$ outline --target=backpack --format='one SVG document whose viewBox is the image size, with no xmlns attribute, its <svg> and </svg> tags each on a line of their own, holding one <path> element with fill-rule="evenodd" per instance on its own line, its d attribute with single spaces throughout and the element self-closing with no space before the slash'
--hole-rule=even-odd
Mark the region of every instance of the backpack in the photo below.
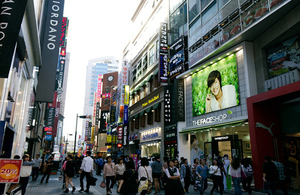
<svg viewBox="0 0 300 195">
<path fill-rule="evenodd" d="M 105 165 L 103 164 L 103 160 L 101 159 L 98 160 L 98 165 L 101 166 Z"/>
<path fill-rule="evenodd" d="M 250 164 L 246 169 L 245 172 L 246 176 L 249 177 L 253 176 L 253 170 Z"/>
</svg>

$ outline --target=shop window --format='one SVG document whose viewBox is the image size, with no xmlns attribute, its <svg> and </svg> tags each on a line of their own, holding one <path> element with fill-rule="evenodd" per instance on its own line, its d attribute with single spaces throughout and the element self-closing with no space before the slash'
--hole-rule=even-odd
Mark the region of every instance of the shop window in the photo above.
<svg viewBox="0 0 300 195">
<path fill-rule="evenodd" d="M 153 113 L 151 110 L 148 114 L 147 112 L 147 125 L 153 125 Z"/>
<path fill-rule="evenodd" d="M 155 110 L 155 122 L 160 122 L 161 118 L 160 120 L 161 116 L 161 110 L 162 109 L 158 108 L 156 109 Z"/>
<path fill-rule="evenodd" d="M 145 127 L 146 122 L 146 118 L 144 114 L 140 117 L 140 125 L 141 127 Z"/>
<path fill-rule="evenodd" d="M 137 103 L 140 99 L 140 91 L 139 89 L 136 93 L 136 101 Z"/>
<path fill-rule="evenodd" d="M 135 129 L 139 129 L 139 117 L 137 117 L 134 122 L 135 124 Z"/>
<path fill-rule="evenodd" d="M 130 130 L 133 131 L 134 131 L 135 126 L 135 122 L 132 120 L 130 123 Z"/>
</svg>

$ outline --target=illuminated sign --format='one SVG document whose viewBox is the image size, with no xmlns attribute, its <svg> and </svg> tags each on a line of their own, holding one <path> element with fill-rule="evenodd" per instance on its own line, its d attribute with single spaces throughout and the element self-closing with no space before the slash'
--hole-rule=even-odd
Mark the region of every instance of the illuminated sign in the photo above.
<svg viewBox="0 0 300 195">
<path fill-rule="evenodd" d="M 193 125 L 194 126 L 208 124 L 218 122 L 223 121 L 227 118 L 227 114 L 222 114 L 218 116 L 214 116 L 202 119 L 199 119 L 195 121 L 192 121 Z"/>
<path fill-rule="evenodd" d="M 118 143 L 117 146 L 117 148 L 122 148 L 122 144 L 120 143 Z"/>
<path fill-rule="evenodd" d="M 98 76 L 97 91 L 97 102 L 100 102 L 101 95 L 102 89 L 102 75 L 99 74 Z"/>
<path fill-rule="evenodd" d="M 159 99 L 160 95 L 159 94 L 155 96 L 146 102 L 142 104 L 142 107 L 144 107 Z"/>
<path fill-rule="evenodd" d="M 118 135 L 117 139 L 120 140 L 122 140 L 123 134 L 123 127 L 121 126 L 119 126 L 117 130 Z"/>
<path fill-rule="evenodd" d="M 102 98 L 105 99 L 106 98 L 110 98 L 111 97 L 111 93 L 104 93 L 106 94 L 102 94 Z"/>
<path fill-rule="evenodd" d="M 130 93 L 129 85 L 125 85 L 125 89 L 124 92 L 125 90 L 124 99 L 124 103 L 125 105 L 129 105 L 129 91 Z"/>
<path fill-rule="evenodd" d="M 168 81 L 168 55 L 166 54 L 160 54 L 159 58 L 160 64 L 160 82 L 167 83 Z"/>
<path fill-rule="evenodd" d="M 49 132 L 47 131 L 52 132 L 52 127 L 45 127 L 44 130 L 45 132 Z"/>
</svg>

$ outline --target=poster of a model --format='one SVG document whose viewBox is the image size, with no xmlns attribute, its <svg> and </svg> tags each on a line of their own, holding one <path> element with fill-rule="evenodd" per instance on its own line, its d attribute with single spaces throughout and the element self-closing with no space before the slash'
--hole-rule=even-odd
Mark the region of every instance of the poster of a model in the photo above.
<svg viewBox="0 0 300 195">
<path fill-rule="evenodd" d="M 192 76 L 192 88 L 193 110 L 193 116 L 198 116 L 207 113 L 239 105 L 239 95 L 238 76 L 237 69 L 236 56 L 237 55 L 233 54 L 229 56 L 206 68 L 193 75 Z"/>
</svg>

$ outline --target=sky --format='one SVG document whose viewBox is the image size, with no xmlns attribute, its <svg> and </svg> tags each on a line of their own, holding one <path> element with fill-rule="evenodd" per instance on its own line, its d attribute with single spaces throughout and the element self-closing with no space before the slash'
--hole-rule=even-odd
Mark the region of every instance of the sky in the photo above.
<svg viewBox="0 0 300 195">
<path fill-rule="evenodd" d="M 115 56 L 117 60 L 122 61 L 122 52 L 129 41 L 131 34 L 130 30 L 131 18 L 138 5 L 141 0 L 65 0 L 64 17 L 68 17 L 69 21 L 69 29 L 67 37 L 67 52 L 70 52 L 70 60 L 65 109 L 65 116 L 63 130 L 63 135 L 72 134 L 74 136 L 69 136 L 69 140 L 73 140 L 75 134 L 76 114 L 82 115 L 83 113 L 85 89 L 86 69 L 89 60 L 104 56 Z M 78 118 L 77 136 L 82 130 L 82 119 Z"/>
</svg>

